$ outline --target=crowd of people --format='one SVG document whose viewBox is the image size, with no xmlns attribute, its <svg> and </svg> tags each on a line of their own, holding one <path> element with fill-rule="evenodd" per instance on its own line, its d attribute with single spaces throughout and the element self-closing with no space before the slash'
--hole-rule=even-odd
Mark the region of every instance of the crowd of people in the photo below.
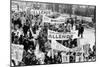
<svg viewBox="0 0 100 67">
<path fill-rule="evenodd" d="M 82 26 L 83 22 L 84 21 L 80 21 L 76 19 L 74 20 L 73 18 L 69 18 L 65 23 L 59 25 L 59 27 L 56 27 L 56 26 L 49 23 L 43 23 L 42 20 L 42 15 L 37 15 L 27 14 L 25 11 L 21 12 L 16 12 L 12 11 L 11 16 L 11 43 L 17 45 L 23 45 L 24 47 L 23 57 L 21 63 L 20 61 L 18 65 L 21 66 L 25 65 L 25 66 L 29 65 L 33 65 L 48 64 L 55 64 L 62 63 L 62 58 L 61 53 L 63 52 L 59 51 L 54 54 L 54 58 L 51 57 L 53 56 L 48 56 L 48 52 L 52 49 L 50 45 L 51 44 L 51 40 L 49 40 L 47 36 L 48 34 L 48 29 L 59 32 L 70 32 L 74 27 L 75 25 L 75 29 L 78 30 L 78 37 L 82 36 L 81 37 L 83 38 L 84 27 Z M 78 46 L 77 43 L 77 38 L 75 39 L 71 39 L 71 38 L 68 40 L 63 40 L 63 45 L 69 48 L 73 48 Z M 92 49 L 90 47 L 89 52 L 89 56 L 86 57 L 87 60 L 93 58 L 95 58 L 96 49 L 95 44 Z M 78 54 L 75 52 L 67 52 L 66 55 L 70 55 L 69 59 L 69 63 L 73 63 L 77 61 L 75 61 L 75 56 Z M 37 59 L 36 53 L 35 52 L 37 48 L 37 45 L 39 49 L 38 49 L 40 53 L 43 53 L 44 60 L 39 58 Z M 62 40 L 57 40 L 57 42 L 62 43 Z M 12 58 L 12 62 L 14 63 L 14 61 Z M 16 65 L 15 63 L 14 65 Z"/>
</svg>

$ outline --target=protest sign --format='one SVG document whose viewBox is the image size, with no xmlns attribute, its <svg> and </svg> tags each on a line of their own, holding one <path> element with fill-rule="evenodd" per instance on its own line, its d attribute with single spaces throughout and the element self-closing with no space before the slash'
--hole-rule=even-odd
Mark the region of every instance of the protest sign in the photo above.
<svg viewBox="0 0 100 67">
<path fill-rule="evenodd" d="M 19 5 L 12 5 L 12 10 L 14 11 L 18 11 L 18 7 L 17 6 Z"/>
<path fill-rule="evenodd" d="M 61 53 L 62 57 L 62 63 L 66 63 L 67 62 L 68 64 L 69 60 L 69 55 L 66 55 L 66 53 Z"/>
<path fill-rule="evenodd" d="M 36 14 L 43 15 L 45 15 L 43 14 L 47 15 L 51 14 L 51 11 L 49 10 L 36 10 L 32 9 L 30 10 L 31 14 L 38 15 Z"/>
<path fill-rule="evenodd" d="M 11 55 L 13 60 L 17 63 L 22 60 L 23 50 L 24 46 L 22 45 L 18 45 L 12 44 L 11 47 Z"/>
<path fill-rule="evenodd" d="M 57 32 L 49 30 L 48 31 L 48 39 L 49 39 L 53 40 L 51 39 L 56 40 L 68 40 L 70 38 L 77 38 L 77 31 L 75 31 L 64 33 Z"/>
<path fill-rule="evenodd" d="M 89 55 L 89 51 L 90 45 L 88 44 L 84 45 L 83 46 L 83 50 L 85 55 L 88 56 Z"/>
</svg>

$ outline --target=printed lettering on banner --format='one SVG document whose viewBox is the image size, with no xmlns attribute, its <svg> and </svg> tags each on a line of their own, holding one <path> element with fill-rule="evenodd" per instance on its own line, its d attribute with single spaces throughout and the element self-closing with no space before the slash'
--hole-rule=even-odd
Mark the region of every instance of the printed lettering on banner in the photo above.
<svg viewBox="0 0 100 67">
<path fill-rule="evenodd" d="M 47 15 L 51 14 L 51 11 L 49 10 L 37 10 L 31 9 L 31 12 L 30 10 L 31 14 L 37 15 L 35 14 Z"/>
<path fill-rule="evenodd" d="M 68 40 L 70 38 L 77 38 L 77 32 L 75 31 L 66 33 L 62 33 L 49 30 L 48 31 L 48 39 L 49 39 L 53 40 L 51 39 L 58 40 Z"/>
</svg>

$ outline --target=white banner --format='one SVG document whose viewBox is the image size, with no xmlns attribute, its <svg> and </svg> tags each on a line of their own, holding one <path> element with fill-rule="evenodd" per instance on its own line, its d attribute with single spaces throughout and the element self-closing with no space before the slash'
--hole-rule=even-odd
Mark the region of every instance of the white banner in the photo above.
<svg viewBox="0 0 100 67">
<path fill-rule="evenodd" d="M 51 19 L 51 23 L 59 23 L 57 24 L 61 23 L 59 24 L 64 23 L 65 23 L 66 18 L 61 16 L 57 17 L 59 18 Z"/>
<path fill-rule="evenodd" d="M 19 45 L 13 44 L 11 46 L 11 56 L 13 60 L 17 63 L 19 63 L 17 62 L 22 60 L 23 53 L 23 50 L 24 46 L 23 45 Z"/>
<path fill-rule="evenodd" d="M 70 38 L 78 38 L 77 35 L 78 31 L 74 31 L 65 33 L 56 32 L 54 31 L 48 30 L 48 39 L 53 40 L 51 39 L 56 40 L 68 40 Z"/>
<path fill-rule="evenodd" d="M 92 17 L 87 17 L 81 16 L 77 16 L 77 19 L 82 20 L 89 21 L 87 22 L 92 22 Z"/>
<path fill-rule="evenodd" d="M 66 18 L 70 18 L 70 15 L 68 14 L 61 14 L 61 16 Z"/>
<path fill-rule="evenodd" d="M 43 22 L 48 23 L 50 23 L 51 22 L 51 18 L 47 17 L 48 16 L 43 15 Z"/>
<path fill-rule="evenodd" d="M 52 40 L 51 47 L 52 49 L 60 51 L 64 51 L 68 52 L 70 49 L 66 47 L 54 40 Z"/>
<path fill-rule="evenodd" d="M 71 51 L 76 52 L 83 52 L 83 45 L 79 45 L 79 46 L 71 49 Z"/>
<path fill-rule="evenodd" d="M 92 17 L 83 17 L 83 20 L 90 22 L 92 22 Z"/>
<path fill-rule="evenodd" d="M 43 22 L 45 22 L 53 24 L 60 24 L 65 23 L 66 19 L 66 18 L 61 16 L 57 18 L 54 19 L 47 16 L 43 15 Z"/>
</svg>

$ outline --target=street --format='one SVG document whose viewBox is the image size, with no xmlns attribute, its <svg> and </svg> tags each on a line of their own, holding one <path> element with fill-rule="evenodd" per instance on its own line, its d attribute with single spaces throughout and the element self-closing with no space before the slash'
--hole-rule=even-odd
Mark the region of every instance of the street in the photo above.
<svg viewBox="0 0 100 67">
<path fill-rule="evenodd" d="M 80 39 L 80 43 L 81 45 L 90 44 L 91 49 L 92 47 L 95 43 L 95 30 L 93 29 L 84 29 L 83 38 Z"/>
</svg>

